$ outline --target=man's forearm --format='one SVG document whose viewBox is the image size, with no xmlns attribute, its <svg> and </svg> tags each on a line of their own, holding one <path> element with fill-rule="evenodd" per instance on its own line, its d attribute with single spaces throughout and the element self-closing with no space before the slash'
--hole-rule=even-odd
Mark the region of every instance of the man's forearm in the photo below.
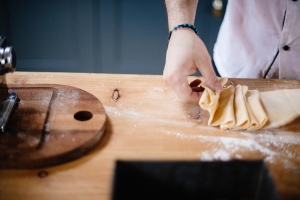
<svg viewBox="0 0 300 200">
<path fill-rule="evenodd" d="M 174 26 L 184 23 L 187 23 L 194 24 L 196 12 L 197 4 L 198 4 L 198 0 L 165 0 L 166 8 L 167 9 L 168 21 L 169 30 L 172 30 Z"/>
</svg>

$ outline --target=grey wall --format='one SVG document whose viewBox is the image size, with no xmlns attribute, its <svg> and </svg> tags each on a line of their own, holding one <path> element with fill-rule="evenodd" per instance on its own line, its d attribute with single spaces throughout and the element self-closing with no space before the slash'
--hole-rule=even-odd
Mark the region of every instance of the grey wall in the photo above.
<svg viewBox="0 0 300 200">
<path fill-rule="evenodd" d="M 165 60 L 168 33 L 166 13 L 163 0 L 72 0 L 0 0 L 0 35 L 5 36 L 9 39 L 17 54 L 17 71 L 45 71 L 76 72 L 117 73 L 150 74 L 162 74 Z M 211 0 L 199 1 L 196 21 L 196 25 L 200 32 L 200 36 L 206 44 L 211 54 L 222 19 L 213 17 L 212 13 Z"/>
</svg>

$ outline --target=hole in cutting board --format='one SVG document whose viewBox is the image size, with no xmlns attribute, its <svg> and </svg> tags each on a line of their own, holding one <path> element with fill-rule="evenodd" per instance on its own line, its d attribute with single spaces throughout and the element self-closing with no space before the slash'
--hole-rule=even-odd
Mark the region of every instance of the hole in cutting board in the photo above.
<svg viewBox="0 0 300 200">
<path fill-rule="evenodd" d="M 85 121 L 90 120 L 93 116 L 93 114 L 91 112 L 87 111 L 80 111 L 74 114 L 74 118 L 79 121 Z"/>
</svg>

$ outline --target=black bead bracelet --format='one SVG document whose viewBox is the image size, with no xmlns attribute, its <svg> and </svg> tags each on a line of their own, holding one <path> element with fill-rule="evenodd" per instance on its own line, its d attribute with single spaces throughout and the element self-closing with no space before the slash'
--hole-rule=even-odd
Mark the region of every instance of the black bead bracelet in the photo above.
<svg viewBox="0 0 300 200">
<path fill-rule="evenodd" d="M 171 36 L 173 31 L 177 30 L 178 28 L 185 27 L 189 28 L 193 30 L 194 30 L 194 31 L 198 36 L 198 31 L 196 27 L 194 25 L 185 23 L 183 24 L 181 24 L 174 27 L 173 30 L 170 31 L 169 34 L 168 40 L 170 40 Z"/>
</svg>

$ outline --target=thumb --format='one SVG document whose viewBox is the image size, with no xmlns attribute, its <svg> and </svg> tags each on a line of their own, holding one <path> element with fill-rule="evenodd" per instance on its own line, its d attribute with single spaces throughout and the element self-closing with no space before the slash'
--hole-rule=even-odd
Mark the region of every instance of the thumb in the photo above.
<svg viewBox="0 0 300 200">
<path fill-rule="evenodd" d="M 222 89 L 222 85 L 220 81 L 216 75 L 211 63 L 212 62 L 208 62 L 205 66 L 205 68 L 201 70 L 200 71 L 205 80 L 207 86 L 211 89 L 215 91 L 221 91 Z"/>
<path fill-rule="evenodd" d="M 208 87 L 215 91 L 221 91 L 223 87 L 222 86 L 220 82 L 220 81 L 215 74 L 213 76 L 209 76 L 209 78 L 206 78 L 204 75 L 204 78 Z"/>
</svg>

